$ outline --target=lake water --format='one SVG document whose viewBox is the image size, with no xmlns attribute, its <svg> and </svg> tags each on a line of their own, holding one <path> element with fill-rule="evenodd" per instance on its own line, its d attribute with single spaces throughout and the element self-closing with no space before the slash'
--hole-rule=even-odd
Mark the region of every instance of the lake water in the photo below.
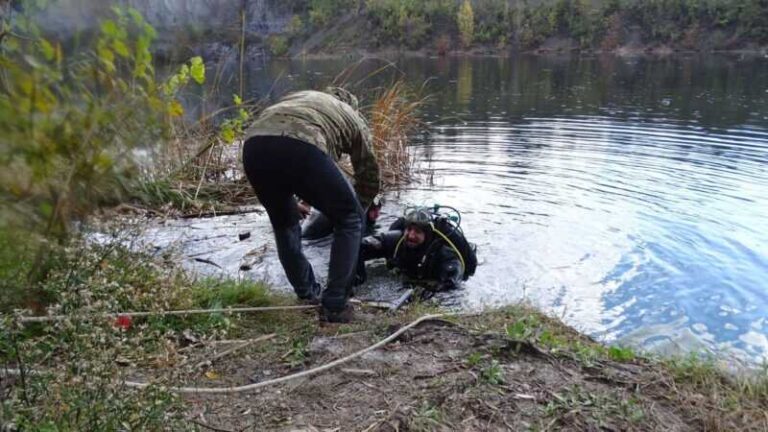
<svg viewBox="0 0 768 432">
<path fill-rule="evenodd" d="M 414 137 L 413 153 L 422 174 L 420 181 L 389 195 L 383 225 L 397 216 L 407 204 L 448 204 L 460 209 L 467 238 L 478 244 L 480 266 L 462 290 L 440 298 L 448 304 L 472 309 L 526 301 L 601 340 L 665 352 L 709 349 L 758 362 L 768 358 L 768 59 L 717 56 L 656 58 L 532 57 L 511 58 L 406 58 L 384 72 L 364 80 L 357 89 L 369 89 L 385 84 L 398 74 L 430 95 L 423 109 L 424 129 Z M 254 249 L 270 250 L 271 233 L 263 215 L 180 223 L 214 239 L 217 231 L 226 239 L 210 252 L 211 240 L 183 239 L 188 254 L 222 260 L 232 273 L 288 286 L 272 250 L 245 273 L 237 270 L 245 252 Z M 292 89 L 316 88 L 332 80 L 348 63 L 338 60 L 297 60 L 250 64 L 248 91 L 250 97 L 278 96 Z M 398 288 L 380 264 L 362 294 L 377 296 Z M 327 251 L 322 244 L 307 244 L 307 254 L 324 277 Z M 385 64 L 373 59 L 361 64 L 346 81 L 354 84 Z M 231 238 L 246 228 L 258 233 L 244 244 Z M 370 90 L 360 91 L 364 103 L 370 100 Z M 167 227 L 157 231 L 168 241 Z"/>
</svg>

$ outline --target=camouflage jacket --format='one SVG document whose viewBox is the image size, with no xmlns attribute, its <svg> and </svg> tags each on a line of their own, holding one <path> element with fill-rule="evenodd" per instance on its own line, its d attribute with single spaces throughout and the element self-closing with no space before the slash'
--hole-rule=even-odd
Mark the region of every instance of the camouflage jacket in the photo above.
<svg viewBox="0 0 768 432">
<path fill-rule="evenodd" d="M 337 162 L 344 153 L 349 154 L 353 165 L 356 191 L 361 204 L 365 210 L 379 191 L 379 169 L 372 147 L 372 137 L 364 117 L 347 104 L 326 93 L 315 91 L 302 91 L 287 95 L 278 102 L 262 111 L 253 124 L 246 132 L 246 139 L 255 136 L 284 136 L 300 140 L 315 145 Z"/>
</svg>

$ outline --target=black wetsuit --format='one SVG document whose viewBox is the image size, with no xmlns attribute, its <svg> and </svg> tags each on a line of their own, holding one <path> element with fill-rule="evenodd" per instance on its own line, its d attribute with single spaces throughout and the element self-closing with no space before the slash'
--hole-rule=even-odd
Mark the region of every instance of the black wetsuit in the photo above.
<svg viewBox="0 0 768 432">
<path fill-rule="evenodd" d="M 410 248 L 406 246 L 404 241 L 400 241 L 404 232 L 400 230 L 390 230 L 390 231 L 367 237 L 363 241 L 361 252 L 361 262 L 379 258 L 386 258 L 388 266 L 396 268 L 409 278 L 420 281 L 437 282 L 437 290 L 451 289 L 457 287 L 463 275 L 460 257 L 455 250 L 433 234 L 429 232 L 423 244 L 416 248 Z M 363 279 L 365 273 L 363 265 L 358 264 L 358 276 Z"/>
</svg>

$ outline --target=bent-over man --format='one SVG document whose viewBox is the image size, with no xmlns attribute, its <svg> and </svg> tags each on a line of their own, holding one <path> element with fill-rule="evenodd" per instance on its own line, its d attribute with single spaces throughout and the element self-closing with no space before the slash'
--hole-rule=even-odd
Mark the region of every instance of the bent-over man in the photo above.
<svg viewBox="0 0 768 432">
<path fill-rule="evenodd" d="M 379 191 L 379 170 L 371 145 L 371 134 L 364 118 L 358 111 L 356 98 L 344 89 L 330 88 L 325 91 L 302 91 L 290 94 L 263 111 L 248 130 L 243 150 L 243 162 L 246 175 L 269 216 L 274 232 L 279 258 L 287 277 L 298 297 L 309 302 L 321 302 L 321 319 L 332 322 L 348 322 L 352 317 L 352 311 L 347 302 L 358 257 L 363 227 L 363 206 L 367 207 Z M 302 252 L 301 242 L 300 215 L 295 195 L 320 210 L 332 223 L 334 232 L 329 266 L 327 288 L 323 291 L 315 279 L 312 267 Z M 336 163 L 344 153 L 349 154 L 353 165 L 356 193 L 345 179 Z"/>
</svg>

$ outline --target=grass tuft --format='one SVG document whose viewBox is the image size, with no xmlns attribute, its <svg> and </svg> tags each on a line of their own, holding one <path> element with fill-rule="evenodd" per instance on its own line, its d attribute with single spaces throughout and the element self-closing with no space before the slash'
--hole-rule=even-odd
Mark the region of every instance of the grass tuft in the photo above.
<svg viewBox="0 0 768 432">
<path fill-rule="evenodd" d="M 237 306 L 246 307 L 248 306 L 253 307 L 272 306 L 278 304 L 285 304 L 287 300 L 278 297 L 273 293 L 269 289 L 265 284 L 259 282 L 209 278 L 198 281 L 192 291 L 193 302 L 197 307 L 206 308 L 212 308 L 233 307 Z"/>
</svg>

